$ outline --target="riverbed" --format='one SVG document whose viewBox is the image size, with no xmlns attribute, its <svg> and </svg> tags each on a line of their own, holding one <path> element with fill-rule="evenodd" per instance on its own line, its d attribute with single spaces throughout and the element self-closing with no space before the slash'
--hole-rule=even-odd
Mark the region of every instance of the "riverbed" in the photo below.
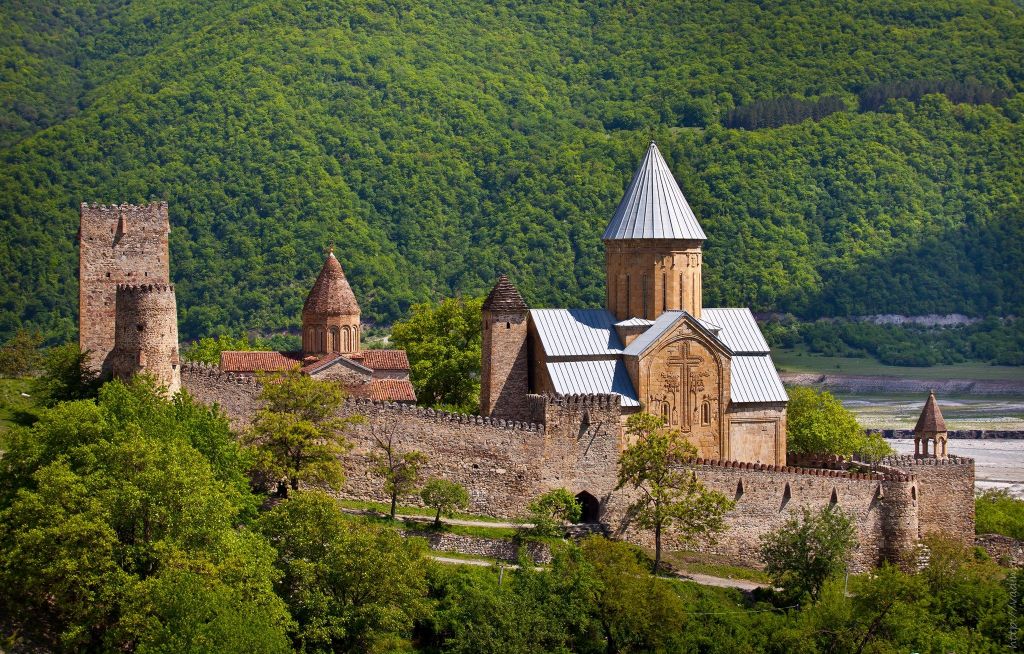
<svg viewBox="0 0 1024 654">
<path fill-rule="evenodd" d="M 986 440 L 950 439 L 948 446 L 949 454 L 970 457 L 975 460 L 976 490 L 983 490 L 991 488 L 1001 488 L 1020 498 L 1024 498 L 1024 440 Z M 891 439 L 887 441 L 901 454 L 914 454 L 914 444 L 912 439 Z"/>
</svg>

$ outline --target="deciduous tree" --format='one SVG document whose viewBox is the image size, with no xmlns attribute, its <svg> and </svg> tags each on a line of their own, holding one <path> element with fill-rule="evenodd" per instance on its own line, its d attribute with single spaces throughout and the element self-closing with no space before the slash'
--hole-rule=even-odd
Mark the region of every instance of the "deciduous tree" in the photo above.
<svg viewBox="0 0 1024 654">
<path fill-rule="evenodd" d="M 534 499 L 528 506 L 528 520 L 534 525 L 530 531 L 532 535 L 544 537 L 554 537 L 562 535 L 564 522 L 576 522 L 580 519 L 582 508 L 573 495 L 567 489 L 559 488 L 547 492 Z"/>
<path fill-rule="evenodd" d="M 468 506 L 470 498 L 467 490 L 459 483 L 439 478 L 435 478 L 428 481 L 420 491 L 420 495 L 425 505 L 436 509 L 435 526 L 440 528 L 442 514 L 449 516 L 453 515 L 457 509 L 464 509 Z"/>
<path fill-rule="evenodd" d="M 783 588 L 792 599 L 799 600 L 805 593 L 815 600 L 828 579 L 846 570 L 849 555 L 856 543 L 856 532 L 850 519 L 837 507 L 824 507 L 815 514 L 808 509 L 804 509 L 802 518 L 791 518 L 781 527 L 762 536 L 760 553 L 775 584 Z"/>
<path fill-rule="evenodd" d="M 288 486 L 296 490 L 301 482 L 320 483 L 338 489 L 344 480 L 344 469 L 339 458 L 350 446 L 344 434 L 345 429 L 359 418 L 341 418 L 336 415 L 346 395 L 338 383 L 316 380 L 303 374 L 297 368 L 281 374 L 262 377 L 261 399 L 263 406 L 257 414 L 252 425 L 243 436 L 243 441 L 254 449 L 258 456 L 256 468 L 270 478 L 282 480 L 278 485 L 279 494 L 286 496 Z"/>
<path fill-rule="evenodd" d="M 825 453 L 848 457 L 857 454 L 868 460 L 876 461 L 893 451 L 879 434 L 867 434 L 854 415 L 841 404 L 831 393 L 806 387 L 793 387 L 788 390 L 789 402 L 787 409 L 787 451 L 795 453 Z"/>
<path fill-rule="evenodd" d="M 630 488 L 636 491 L 638 497 L 629 509 L 638 526 L 654 530 L 655 540 L 654 573 L 660 568 L 663 530 L 671 529 L 682 543 L 701 537 L 711 537 L 724 528 L 724 514 L 733 507 L 733 502 L 720 493 L 704 487 L 686 463 L 696 457 L 697 452 L 693 445 L 684 440 L 677 430 L 665 428 L 662 418 L 644 413 L 629 416 L 626 427 L 627 437 L 634 443 L 623 452 L 619 460 L 617 489 Z"/>
<path fill-rule="evenodd" d="M 426 455 L 416 450 L 403 450 L 402 443 L 401 422 L 394 416 L 379 414 L 372 419 L 370 428 L 374 449 L 370 456 L 372 465 L 371 471 L 384 479 L 386 491 L 390 498 L 390 518 L 395 519 L 398 498 L 413 492 L 419 484 L 421 468 L 428 462 Z"/>
<path fill-rule="evenodd" d="M 396 345 L 405 349 L 409 357 L 411 369 L 410 376 L 420 402 L 428 406 L 443 407 L 465 412 L 475 411 L 479 400 L 481 353 L 481 314 L 482 298 L 465 299 L 455 298 L 444 300 L 436 304 L 427 303 L 414 305 L 408 319 L 395 323 L 392 332 L 392 340 Z"/>
</svg>

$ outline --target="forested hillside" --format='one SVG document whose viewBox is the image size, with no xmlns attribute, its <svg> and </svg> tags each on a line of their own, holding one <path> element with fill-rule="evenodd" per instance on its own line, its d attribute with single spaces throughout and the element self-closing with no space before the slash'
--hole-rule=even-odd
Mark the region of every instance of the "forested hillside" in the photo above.
<svg viewBox="0 0 1024 654">
<path fill-rule="evenodd" d="M 656 138 L 707 232 L 705 303 L 791 312 L 803 317 L 883 313 L 1019 314 L 1024 306 L 1024 209 L 1024 97 L 1024 10 L 1009 0 L 958 2 L 450 2 L 384 2 L 15 0 L 0 7 L 0 341 L 21 325 L 43 328 L 50 341 L 73 337 L 77 312 L 77 203 L 169 200 L 172 224 L 171 251 L 183 339 L 241 327 L 270 331 L 298 324 L 302 300 L 332 242 L 369 319 L 390 323 L 416 301 L 485 291 L 501 271 L 508 271 L 533 305 L 600 305 L 604 296 L 601 234 L 648 140 Z M 747 130 L 723 124 L 782 126 Z"/>
</svg>

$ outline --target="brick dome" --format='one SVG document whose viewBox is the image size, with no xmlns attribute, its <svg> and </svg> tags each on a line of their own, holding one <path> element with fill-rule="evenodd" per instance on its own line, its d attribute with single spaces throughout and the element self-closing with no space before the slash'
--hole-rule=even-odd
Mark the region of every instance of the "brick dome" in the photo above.
<svg viewBox="0 0 1024 654">
<path fill-rule="evenodd" d="M 360 309 L 340 264 L 332 251 L 328 256 L 305 302 L 302 315 L 338 316 L 343 315 L 360 315 Z"/>
</svg>

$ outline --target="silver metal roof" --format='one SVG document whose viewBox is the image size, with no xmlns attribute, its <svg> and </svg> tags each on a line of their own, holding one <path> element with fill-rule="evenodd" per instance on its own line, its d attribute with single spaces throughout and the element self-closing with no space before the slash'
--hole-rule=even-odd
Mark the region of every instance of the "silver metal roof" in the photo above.
<svg viewBox="0 0 1024 654">
<path fill-rule="evenodd" d="M 779 377 L 771 358 L 767 354 L 754 356 L 742 355 L 733 357 L 731 363 L 730 398 L 733 403 L 742 403 L 783 402 L 788 401 L 788 396 Z"/>
<path fill-rule="evenodd" d="M 614 315 L 604 309 L 532 309 L 530 313 L 545 353 L 549 359 L 553 357 L 600 356 L 616 357 L 622 350 L 622 343 L 614 327 L 615 321 Z"/>
<path fill-rule="evenodd" d="M 603 240 L 630 239 L 674 239 L 705 240 L 706 236 L 698 221 L 656 145 L 652 142 L 634 175 L 616 211 L 603 236 Z"/>
<path fill-rule="evenodd" d="M 672 327 L 687 314 L 683 311 L 665 311 L 655 320 L 653 325 L 642 334 L 632 341 L 623 353 L 626 355 L 637 356 L 641 354 L 656 341 L 659 337 Z"/>
<path fill-rule="evenodd" d="M 547 364 L 547 370 L 553 384 L 555 392 L 561 394 L 579 394 L 616 393 L 621 396 L 620 401 L 621 406 L 639 406 L 635 390 L 629 377 L 624 364 L 621 360 L 587 360 L 579 361 L 551 362 Z"/>
<path fill-rule="evenodd" d="M 702 312 L 701 321 L 712 323 L 720 327 L 721 331 L 717 335 L 722 342 L 736 354 L 767 354 L 770 349 L 763 336 L 752 314 L 748 308 L 703 308 Z"/>
<path fill-rule="evenodd" d="M 650 326 L 654 324 L 654 321 L 636 317 L 635 317 L 624 320 L 615 323 L 615 327 L 629 327 Z"/>
</svg>

